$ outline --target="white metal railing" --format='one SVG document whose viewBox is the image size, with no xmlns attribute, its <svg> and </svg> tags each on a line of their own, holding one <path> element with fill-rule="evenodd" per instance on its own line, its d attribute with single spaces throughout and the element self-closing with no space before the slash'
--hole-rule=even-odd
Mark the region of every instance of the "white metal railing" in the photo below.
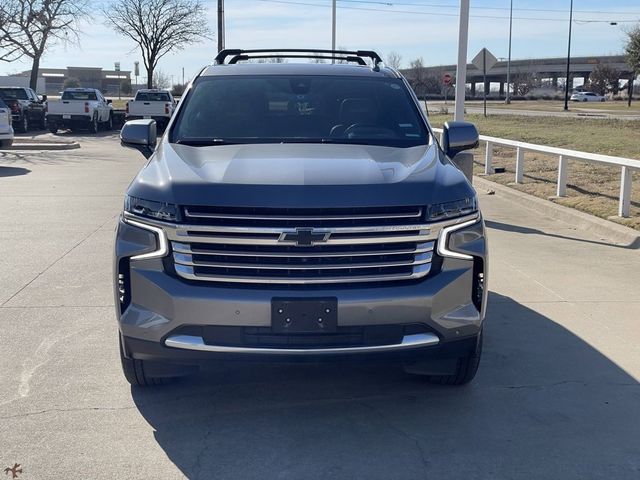
<svg viewBox="0 0 640 480">
<path fill-rule="evenodd" d="M 561 148 L 540 145 L 481 135 L 479 139 L 485 143 L 485 174 L 494 174 L 492 163 L 494 146 L 496 145 L 516 148 L 516 154 L 515 183 L 523 183 L 525 161 L 524 152 L 529 151 L 558 156 L 557 197 L 565 197 L 568 173 L 568 160 L 573 159 L 586 162 L 621 167 L 621 178 L 618 215 L 622 217 L 628 217 L 630 213 L 632 181 L 632 170 L 640 171 L 640 160 L 583 152 Z M 442 133 L 442 128 L 433 128 L 435 132 Z"/>
</svg>

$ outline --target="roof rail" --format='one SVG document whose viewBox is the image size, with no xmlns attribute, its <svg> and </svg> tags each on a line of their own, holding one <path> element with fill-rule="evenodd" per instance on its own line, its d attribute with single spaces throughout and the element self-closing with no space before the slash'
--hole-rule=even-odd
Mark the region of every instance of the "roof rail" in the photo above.
<svg viewBox="0 0 640 480">
<path fill-rule="evenodd" d="M 371 59 L 373 69 L 378 69 L 380 63 L 383 63 L 382 59 L 375 51 L 359 50 L 355 51 L 341 50 L 307 49 L 252 49 L 248 50 L 236 49 L 223 49 L 217 55 L 214 61 L 216 65 L 223 65 L 228 57 L 232 57 L 227 64 L 234 64 L 238 62 L 253 59 L 280 58 L 286 58 L 333 59 L 356 63 L 360 65 L 366 65 L 365 58 Z"/>
</svg>

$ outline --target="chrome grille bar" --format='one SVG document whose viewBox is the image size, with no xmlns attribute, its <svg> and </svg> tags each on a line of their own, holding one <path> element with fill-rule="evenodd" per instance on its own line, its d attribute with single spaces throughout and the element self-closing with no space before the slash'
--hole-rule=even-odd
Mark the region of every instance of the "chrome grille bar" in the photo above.
<svg viewBox="0 0 640 480">
<path fill-rule="evenodd" d="M 375 213 L 369 214 L 360 214 L 352 215 L 348 214 L 342 215 L 334 215 L 330 214 L 326 215 L 289 215 L 243 214 L 217 213 L 192 211 L 190 207 L 185 207 L 185 215 L 187 218 L 202 219 L 214 219 L 262 221 L 333 221 L 356 220 L 371 220 L 420 218 L 423 213 L 422 208 L 417 207 L 413 210 L 405 212 Z"/>
<path fill-rule="evenodd" d="M 222 268 L 282 270 L 326 270 L 349 269 L 376 268 L 407 266 L 426 264 L 431 262 L 432 254 L 430 253 L 420 256 L 416 256 L 415 259 L 404 261 L 374 262 L 361 263 L 339 264 L 274 264 L 264 263 L 260 264 L 242 263 L 234 263 L 210 261 L 201 261 L 193 260 L 191 255 L 187 255 L 178 253 L 174 253 L 174 260 L 176 264 L 195 266 Z"/>
<path fill-rule="evenodd" d="M 355 250 L 339 252 L 326 251 L 320 252 L 265 251 L 231 250 L 215 249 L 215 245 L 212 249 L 195 247 L 186 243 L 172 242 L 172 247 L 174 252 L 189 254 L 208 255 L 242 256 L 273 258 L 283 257 L 288 258 L 345 257 L 356 257 L 382 255 L 401 255 L 425 253 L 433 251 L 434 247 L 434 241 L 417 244 L 415 248 L 401 249 L 367 250 Z"/>
<path fill-rule="evenodd" d="M 426 276 L 430 270 L 430 264 L 419 265 L 411 273 L 368 275 L 354 276 L 338 275 L 331 277 L 324 277 L 312 276 L 308 277 L 264 276 L 257 277 L 253 276 L 248 276 L 213 274 L 196 274 L 193 267 L 176 264 L 175 267 L 177 273 L 182 277 L 191 280 L 201 280 L 225 283 L 273 284 L 292 284 L 296 285 L 307 284 L 365 283 L 374 282 L 413 280 Z"/>
</svg>

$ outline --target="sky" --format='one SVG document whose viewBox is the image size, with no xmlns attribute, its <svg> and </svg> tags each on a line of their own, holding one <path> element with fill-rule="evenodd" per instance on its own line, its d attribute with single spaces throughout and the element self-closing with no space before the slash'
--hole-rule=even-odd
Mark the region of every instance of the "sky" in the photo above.
<svg viewBox="0 0 640 480">
<path fill-rule="evenodd" d="M 403 67 L 420 56 L 426 66 L 456 63 L 459 0 L 337 0 L 337 45 L 351 49 L 374 49 L 384 57 L 391 50 L 401 54 Z M 255 48 L 286 47 L 331 48 L 331 0 L 225 0 L 226 47 L 231 48 Z M 570 0 L 513 0 L 512 59 L 566 57 Z M 574 17 L 572 37 L 572 55 L 585 56 L 623 53 L 625 30 L 640 21 L 640 0 L 635 0 L 574 0 Z M 145 75 L 139 51 L 133 42 L 113 33 L 97 13 L 92 20 L 81 25 L 79 45 L 53 45 L 40 63 L 42 67 L 59 68 L 74 66 L 114 68 L 114 62 L 120 62 L 122 70 L 133 70 L 134 61 L 140 61 L 141 77 Z M 470 61 L 481 48 L 486 47 L 498 58 L 506 58 L 508 54 L 509 24 L 509 0 L 471 0 L 471 11 L 468 53 Z M 178 83 L 182 81 L 182 68 L 187 81 L 213 60 L 217 49 L 217 38 L 189 46 L 160 60 L 159 69 Z M 29 61 L 0 64 L 0 74 L 16 73 L 30 68 Z M 208 8 L 208 18 L 215 33 L 217 0 L 204 0 Z"/>
</svg>

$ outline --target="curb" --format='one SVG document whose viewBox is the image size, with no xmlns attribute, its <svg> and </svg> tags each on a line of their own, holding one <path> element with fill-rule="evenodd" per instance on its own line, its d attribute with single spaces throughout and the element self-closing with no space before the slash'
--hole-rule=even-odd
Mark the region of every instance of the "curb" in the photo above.
<svg viewBox="0 0 640 480">
<path fill-rule="evenodd" d="M 48 143 L 44 142 L 38 143 L 32 143 L 27 142 L 23 143 L 14 143 L 10 148 L 2 150 L 2 151 L 29 150 L 65 150 L 76 149 L 80 148 L 80 144 L 78 142 L 62 143 Z"/>
<path fill-rule="evenodd" d="M 588 231 L 616 245 L 632 249 L 640 249 L 640 232 L 625 226 L 546 200 L 528 194 L 480 177 L 474 176 L 473 182 L 476 189 L 494 190 L 498 194 L 518 204 L 567 223 L 582 230 Z"/>
</svg>

